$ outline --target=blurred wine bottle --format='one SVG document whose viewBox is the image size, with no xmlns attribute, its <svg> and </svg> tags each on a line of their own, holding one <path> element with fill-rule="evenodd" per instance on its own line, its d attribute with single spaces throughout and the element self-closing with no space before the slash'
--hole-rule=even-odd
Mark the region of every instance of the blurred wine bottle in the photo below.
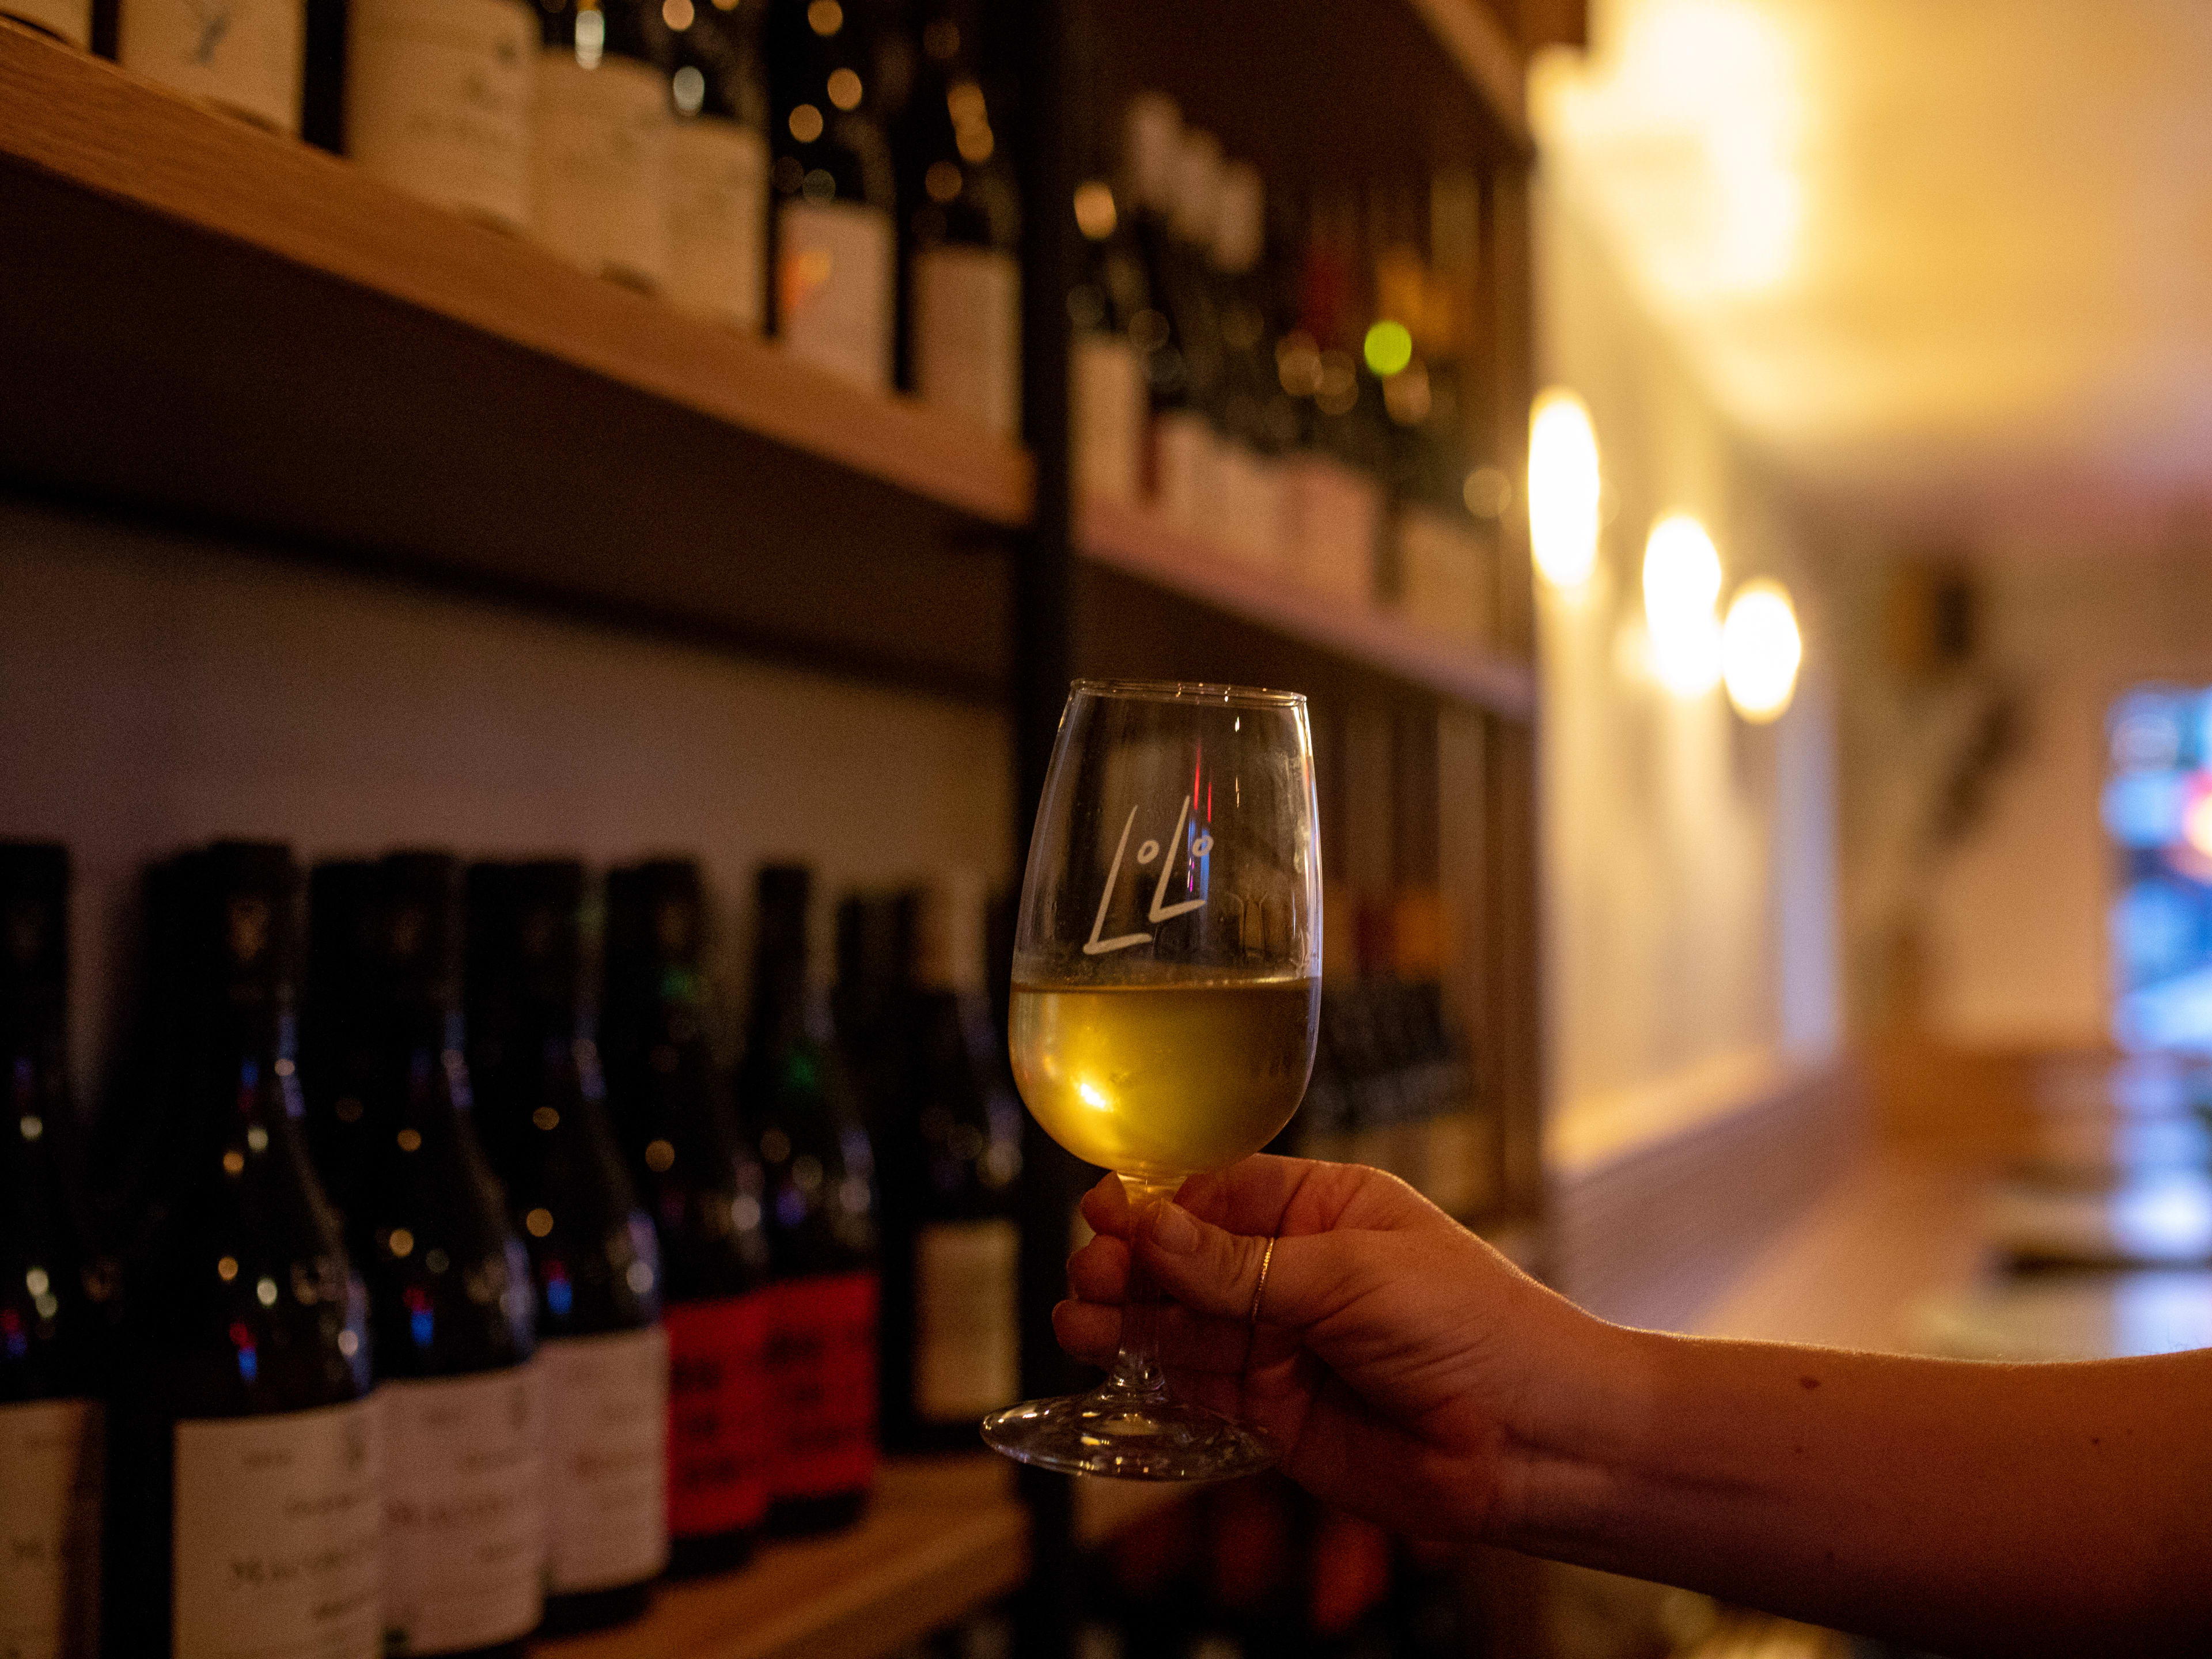
<svg viewBox="0 0 2212 1659">
<path fill-rule="evenodd" d="M 301 116 L 305 33 L 305 0 L 229 0 L 217 11 L 198 0 L 120 0 L 117 54 L 123 67 L 229 112 L 289 136 L 299 133 Z"/>
<path fill-rule="evenodd" d="M 778 1442 L 771 1463 L 771 1527 L 782 1532 L 817 1530 L 850 1523 L 866 1507 L 878 1457 L 876 1371 L 879 1286 L 872 1148 L 848 1074 L 827 1034 L 824 1013 L 808 981 L 807 927 L 811 877 L 804 866 L 770 864 L 760 870 L 750 1023 L 738 1085 L 741 1116 L 766 1175 L 772 1274 L 769 1364 Z"/>
<path fill-rule="evenodd" d="M 676 119 L 669 142 L 667 204 L 668 266 L 665 291 L 672 304 L 740 331 L 759 335 L 766 327 L 769 106 L 761 39 L 765 0 L 678 0 L 661 11 L 672 32 L 670 95 Z"/>
<path fill-rule="evenodd" d="M 537 61 L 531 228 L 547 246 L 580 268 L 651 292 L 662 288 L 668 272 L 667 204 L 671 128 L 669 31 L 660 6 L 646 0 L 544 0 L 540 13 L 542 48 Z"/>
<path fill-rule="evenodd" d="M 887 392 L 892 384 L 896 268 L 896 172 L 880 107 L 886 91 L 877 78 L 878 63 L 859 0 L 769 0 L 768 29 L 775 240 L 775 327 L 783 346 L 796 356 L 866 389 Z"/>
<path fill-rule="evenodd" d="M 920 81 L 900 131 L 901 200 L 906 214 L 909 385 L 922 400 L 957 412 L 1010 438 L 1018 436 L 1020 377 L 1019 198 L 1014 174 L 993 126 L 981 72 L 981 0 L 932 0 L 923 11 Z"/>
<path fill-rule="evenodd" d="M 74 1167 L 74 1110 L 68 1072 L 69 862 L 65 848 L 45 843 L 0 842 L 0 1056 L 10 1081 L 10 1102 L 0 1127 L 0 1650 L 30 1659 L 88 1659 L 98 1650 L 102 1420 L 97 1400 L 106 1290 L 85 1246 L 86 1221 Z"/>
<path fill-rule="evenodd" d="M 319 3 L 311 9 L 309 44 L 311 92 L 307 137 L 317 142 L 342 142 L 343 153 L 371 175 L 427 201 L 509 232 L 526 231 L 531 224 L 532 135 L 540 27 L 533 8 L 521 0 L 343 0 L 343 31 L 327 23 Z M 325 60 L 335 46 L 343 58 L 338 119 L 323 106 L 331 77 Z"/>
<path fill-rule="evenodd" d="M 1017 1399 L 1019 1387 L 1018 1308 L 1019 1237 L 1013 1194 L 1021 1167 L 1023 1113 L 988 1006 L 983 963 L 985 890 L 979 877 L 961 872 L 931 884 L 918 906 L 911 972 L 906 977 L 901 1087 L 883 1111 L 878 1139 L 885 1239 L 883 1354 L 886 1443 L 898 1449 L 955 1449 L 971 1444 L 979 1417 Z"/>
<path fill-rule="evenodd" d="M 708 930 L 705 897 L 696 863 L 665 859 L 613 871 L 608 883 L 603 1036 L 609 1110 L 659 1235 L 670 1357 L 668 1486 L 672 1572 L 693 1573 L 735 1565 L 750 1553 L 766 1516 L 772 1430 L 767 1369 L 769 1264 L 760 1167 L 743 1144 L 711 1042 L 702 956 Z"/>
<path fill-rule="evenodd" d="M 111 1408 L 106 1617 L 110 1652 L 156 1656 L 250 1650 L 375 1659 L 382 1654 L 380 1415 L 370 1407 L 365 1297 L 349 1270 L 337 1218 L 313 1175 L 301 1130 L 293 1020 L 298 870 L 283 845 L 226 842 L 180 857 L 149 891 L 169 914 L 149 921 L 164 944 L 149 995 L 170 1009 L 179 1046 L 155 1218 L 126 1261 Z"/>
<path fill-rule="evenodd" d="M 534 1365 L 534 1296 L 528 1261 L 475 1135 L 460 1017 L 462 924 L 458 861 L 441 854 L 410 852 L 375 863 L 324 863 L 313 873 L 307 1029 L 317 1037 L 302 1056 L 318 1159 L 342 1184 L 349 1251 L 367 1280 L 386 1456 L 385 1624 L 392 1655 L 516 1656 L 540 1620 L 544 1559 L 544 1405 Z M 325 1044 L 345 1091 L 333 1097 L 316 1076 Z"/>
<path fill-rule="evenodd" d="M 540 1364 L 548 1413 L 546 1506 L 551 1521 L 544 1619 L 549 1630 L 586 1629 L 641 1614 L 668 1556 L 664 1470 L 668 1372 L 657 1245 L 606 1119 L 581 936 L 586 884 L 580 864 L 550 860 L 519 865 L 477 864 L 467 872 L 467 1050 L 483 1137 L 522 1231 L 535 1283 Z"/>
</svg>

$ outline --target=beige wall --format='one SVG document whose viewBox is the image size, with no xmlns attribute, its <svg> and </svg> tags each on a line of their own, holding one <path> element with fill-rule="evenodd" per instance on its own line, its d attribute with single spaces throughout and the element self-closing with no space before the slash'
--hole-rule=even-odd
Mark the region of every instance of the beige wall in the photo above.
<svg viewBox="0 0 2212 1659">
<path fill-rule="evenodd" d="M 1759 1092 L 1791 1068 L 1832 1057 L 1838 1040 L 1831 662 L 1821 626 L 1816 564 L 1789 495 L 1761 474 L 1627 295 L 1568 203 L 1552 192 L 1540 214 L 1539 280 L 1544 380 L 1573 386 L 1589 404 L 1599 436 L 1610 513 L 1598 574 L 1578 599 L 1547 590 L 1541 602 L 1543 805 L 1550 1073 L 1555 1158 L 1571 1167 L 1601 1158 L 1625 1140 Z M 1790 586 L 1808 635 L 1807 668 L 1792 709 L 1773 726 L 1747 727 L 1717 690 L 1687 702 L 1660 689 L 1640 667 L 1642 544 L 1653 520 L 1676 508 L 1697 514 L 1721 550 L 1729 591 L 1751 575 L 1774 574 Z"/>
<path fill-rule="evenodd" d="M 0 498 L 0 835 L 60 837 L 73 845 L 78 866 L 76 988 L 79 1079 L 90 1085 L 105 1044 L 110 985 L 136 868 L 150 855 L 218 834 L 289 838 L 309 857 L 426 844 L 474 854 L 578 853 L 596 865 L 662 849 L 699 854 L 725 901 L 749 893 L 752 867 L 763 858 L 793 854 L 813 863 L 826 892 L 964 862 L 1003 878 L 1010 851 L 1006 729 L 996 712 L 867 687 L 568 621 L 256 558 L 202 541 L 118 527 Z M 738 902 L 725 942 L 737 955 L 745 921 Z"/>
</svg>

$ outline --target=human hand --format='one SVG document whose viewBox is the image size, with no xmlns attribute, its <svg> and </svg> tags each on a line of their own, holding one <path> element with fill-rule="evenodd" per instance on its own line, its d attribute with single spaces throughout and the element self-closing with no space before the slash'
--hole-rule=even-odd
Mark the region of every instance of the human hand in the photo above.
<svg viewBox="0 0 2212 1659">
<path fill-rule="evenodd" d="M 1282 1450 L 1284 1470 L 1322 1500 L 1416 1537 L 1475 1538 L 1493 1528 L 1510 1450 L 1538 1442 L 1539 1384 L 1571 1376 L 1606 1328 L 1515 1269 L 1504 1257 L 1395 1178 L 1364 1167 L 1259 1155 L 1184 1184 L 1176 1202 L 1133 1210 L 1117 1176 L 1109 1176 L 1084 1199 L 1083 1212 L 1098 1235 L 1069 1261 L 1071 1298 L 1054 1309 L 1055 1334 L 1070 1354 L 1109 1364 L 1119 1344 L 1133 1244 L 1145 1269 L 1174 1302 L 1158 1312 L 1158 1351 L 1174 1393 L 1263 1429 Z M 1256 1327 L 1247 1322 L 1269 1237 L 1277 1239 Z"/>
</svg>

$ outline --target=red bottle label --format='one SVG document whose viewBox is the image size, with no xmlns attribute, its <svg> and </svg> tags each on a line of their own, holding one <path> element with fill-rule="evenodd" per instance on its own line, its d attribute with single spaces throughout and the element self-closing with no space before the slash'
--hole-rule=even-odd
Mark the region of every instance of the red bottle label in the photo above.
<svg viewBox="0 0 2212 1659">
<path fill-rule="evenodd" d="M 825 1497 L 865 1488 L 871 1483 L 877 1458 L 877 1328 L 878 1291 L 877 1274 L 869 1271 L 797 1279 L 773 1286 L 769 1358 L 775 1400 L 777 1443 L 771 1463 L 770 1486 L 778 1498 Z"/>
<path fill-rule="evenodd" d="M 670 1532 L 675 1537 L 709 1536 L 761 1522 L 768 1504 L 772 1416 L 768 1376 L 769 1291 L 750 1296 L 671 1305 L 664 1315 L 670 1346 L 668 1506 Z"/>
</svg>

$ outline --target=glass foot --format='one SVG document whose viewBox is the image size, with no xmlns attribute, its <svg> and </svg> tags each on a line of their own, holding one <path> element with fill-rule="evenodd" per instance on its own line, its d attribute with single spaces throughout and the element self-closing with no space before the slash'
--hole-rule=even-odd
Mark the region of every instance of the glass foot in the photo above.
<svg viewBox="0 0 2212 1659">
<path fill-rule="evenodd" d="M 1174 1400 L 1164 1391 L 1137 1391 L 1109 1384 L 1088 1394 L 1024 1403 L 993 1413 L 981 1423 L 982 1438 L 994 1449 L 1016 1461 L 1067 1474 L 1150 1481 L 1212 1481 L 1257 1473 L 1277 1462 L 1278 1451 L 1265 1434 L 1203 1407 Z"/>
</svg>

